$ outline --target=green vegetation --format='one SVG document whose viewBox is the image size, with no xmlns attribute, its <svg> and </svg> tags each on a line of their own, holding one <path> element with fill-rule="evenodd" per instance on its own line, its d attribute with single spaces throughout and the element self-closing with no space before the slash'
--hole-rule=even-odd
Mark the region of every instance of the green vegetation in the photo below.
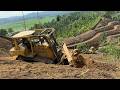
<svg viewBox="0 0 120 90">
<path fill-rule="evenodd" d="M 8 33 L 12 33 L 13 31 L 13 29 L 12 28 L 8 28 Z"/>
<path fill-rule="evenodd" d="M 120 13 L 116 13 L 118 14 L 115 14 L 111 16 L 113 20 L 120 20 Z"/>
<path fill-rule="evenodd" d="M 0 29 L 0 36 L 9 36 L 13 34 L 14 32 L 12 28 L 7 28 L 9 29 Z"/>
<path fill-rule="evenodd" d="M 107 33 L 105 32 L 103 32 L 99 41 L 99 43 L 103 46 L 107 44 L 107 40 L 106 42 L 107 37 Z"/>
<path fill-rule="evenodd" d="M 26 26 L 28 29 L 34 25 L 35 24 L 40 22 L 42 24 L 49 22 L 50 22 L 57 17 L 47 17 L 43 18 L 38 20 L 39 19 L 29 19 L 24 22 L 26 22 Z M 24 23 L 23 21 L 20 21 L 15 23 L 10 23 L 2 25 L 0 25 L 0 28 L 4 29 L 2 28 L 6 29 L 11 28 L 15 31 L 19 31 L 24 30 L 24 26 L 25 28 Z"/>
<path fill-rule="evenodd" d="M 120 47 L 115 46 L 117 45 L 111 44 L 109 44 L 99 50 L 100 51 L 107 54 L 107 55 L 111 55 L 115 58 L 119 59 L 120 57 Z"/>
<path fill-rule="evenodd" d="M 108 42 L 105 40 L 101 43 L 102 45 L 102 47 L 97 51 L 104 53 L 109 57 L 111 57 L 111 56 L 116 59 L 120 59 L 120 45 L 119 47 L 120 43 L 120 37 L 116 38 L 115 37 L 114 41 Z"/>
<path fill-rule="evenodd" d="M 98 50 L 101 51 L 99 52 L 106 53 L 107 56 L 110 57 L 112 56 L 112 58 L 120 59 L 120 49 L 119 45 L 120 41 L 120 38 L 114 39 L 114 41 L 110 42 L 106 42 L 106 38 L 105 40 L 106 34 L 103 34 L 103 41 L 101 41 L 101 45 L 104 46 Z M 118 11 L 106 11 L 105 15 L 104 16 L 104 17 L 111 18 L 113 20 L 120 20 L 120 12 Z"/>
<path fill-rule="evenodd" d="M 0 36 L 6 36 L 8 33 L 9 32 L 5 29 L 0 29 Z"/>
<path fill-rule="evenodd" d="M 87 53 L 89 49 L 89 47 L 85 44 L 79 44 L 81 45 L 77 45 L 77 49 L 82 53 Z"/>
<path fill-rule="evenodd" d="M 57 39 L 57 41 L 61 42 L 64 38 L 69 38 L 67 37 L 75 36 L 81 33 L 85 32 L 89 30 L 96 25 L 96 23 L 101 19 L 102 13 L 101 15 L 99 11 L 99 13 L 97 12 L 85 12 L 87 13 L 83 12 L 84 13 L 79 12 L 75 12 L 68 15 L 58 16 L 57 15 L 57 19 L 55 20 L 50 21 L 52 22 L 46 23 L 42 26 L 47 27 L 52 27 L 56 29 Z"/>
<path fill-rule="evenodd" d="M 104 17 L 111 18 L 113 20 L 120 20 L 120 11 L 105 11 Z"/>
</svg>

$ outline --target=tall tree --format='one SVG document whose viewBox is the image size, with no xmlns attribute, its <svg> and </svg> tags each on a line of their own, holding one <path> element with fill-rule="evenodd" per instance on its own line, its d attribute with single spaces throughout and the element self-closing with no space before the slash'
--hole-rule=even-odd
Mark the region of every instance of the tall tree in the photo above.
<svg viewBox="0 0 120 90">
<path fill-rule="evenodd" d="M 61 16 L 59 14 L 56 19 L 58 20 L 56 21 L 60 21 L 61 20 Z"/>
</svg>

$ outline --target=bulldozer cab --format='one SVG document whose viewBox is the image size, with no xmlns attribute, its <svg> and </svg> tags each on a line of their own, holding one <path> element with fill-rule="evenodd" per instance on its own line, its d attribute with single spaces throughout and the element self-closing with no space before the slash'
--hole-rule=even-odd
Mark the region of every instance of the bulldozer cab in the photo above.
<svg viewBox="0 0 120 90">
<path fill-rule="evenodd" d="M 12 49 L 10 51 L 11 55 L 14 56 L 21 56 L 19 55 L 26 57 L 32 57 L 36 56 L 36 55 L 41 57 L 43 58 L 47 58 L 53 60 L 55 60 L 57 57 L 57 49 L 58 45 L 54 37 L 54 29 L 50 28 L 46 28 L 48 29 L 41 29 L 25 31 L 19 33 L 13 36 L 12 37 L 13 45 L 14 45 Z"/>
</svg>

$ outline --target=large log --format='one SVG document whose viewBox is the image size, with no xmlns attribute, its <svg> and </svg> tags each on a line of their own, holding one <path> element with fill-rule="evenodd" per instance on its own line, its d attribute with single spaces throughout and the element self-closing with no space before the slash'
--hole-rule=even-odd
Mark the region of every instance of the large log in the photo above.
<svg viewBox="0 0 120 90">
<path fill-rule="evenodd" d="M 94 37 L 82 43 L 89 45 L 87 46 L 93 46 L 101 44 L 100 43 L 101 38 L 102 40 L 103 34 L 105 32 L 100 32 L 102 33 L 97 33 Z M 105 31 L 106 35 L 106 37 L 113 35 L 120 34 L 120 25 L 116 25 L 115 27 L 114 25 L 114 29 L 107 31 Z"/>
<path fill-rule="evenodd" d="M 92 38 L 82 43 L 85 44 L 88 46 L 95 46 L 100 44 L 100 40 L 102 37 L 103 33 L 99 33 L 97 34 Z"/>
<path fill-rule="evenodd" d="M 106 32 L 107 37 L 108 36 L 118 34 L 120 33 L 120 25 L 116 25 L 115 27 L 114 25 L 114 29 L 107 31 Z"/>
<path fill-rule="evenodd" d="M 78 45 L 82 44 L 86 44 L 88 47 L 93 46 L 97 46 L 101 43 L 99 42 L 102 37 L 102 34 L 104 33 L 99 33 L 97 34 L 93 37 L 84 42 L 72 44 L 73 45 L 68 45 L 68 48 L 76 47 Z"/>
<path fill-rule="evenodd" d="M 118 21 L 114 21 L 109 23 L 107 24 L 109 25 L 105 26 L 92 30 L 88 31 L 75 37 L 71 37 L 64 40 L 64 42 L 65 42 L 67 46 L 74 44 L 83 42 L 88 40 L 93 37 L 98 33 L 110 30 L 114 28 L 114 26 L 120 24 L 120 22 Z"/>
<path fill-rule="evenodd" d="M 108 36 L 107 38 L 107 42 L 113 42 L 114 41 L 115 43 L 116 39 L 116 38 L 120 37 L 120 33 L 117 34 Z"/>
<path fill-rule="evenodd" d="M 107 38 L 116 38 L 120 37 L 120 33 L 116 33 L 118 34 L 108 36 Z"/>
<path fill-rule="evenodd" d="M 98 28 L 105 26 L 110 22 L 112 22 L 112 20 L 108 18 L 102 17 L 104 18 L 101 18 L 100 22 L 97 24 L 95 29 Z"/>
</svg>

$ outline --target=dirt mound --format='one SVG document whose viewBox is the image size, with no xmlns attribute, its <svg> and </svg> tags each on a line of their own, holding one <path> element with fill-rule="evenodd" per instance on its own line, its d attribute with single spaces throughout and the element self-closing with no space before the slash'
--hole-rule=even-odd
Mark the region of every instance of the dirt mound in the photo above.
<svg viewBox="0 0 120 90">
<path fill-rule="evenodd" d="M 10 49 L 12 46 L 12 45 L 11 41 L 8 40 L 4 38 L 0 37 L 0 56 L 8 56 L 10 54 L 8 53 Z"/>
<path fill-rule="evenodd" d="M 7 40 L 8 39 L 2 38 L 0 36 L 0 48 L 10 49 L 12 46 L 11 41 Z"/>
</svg>

